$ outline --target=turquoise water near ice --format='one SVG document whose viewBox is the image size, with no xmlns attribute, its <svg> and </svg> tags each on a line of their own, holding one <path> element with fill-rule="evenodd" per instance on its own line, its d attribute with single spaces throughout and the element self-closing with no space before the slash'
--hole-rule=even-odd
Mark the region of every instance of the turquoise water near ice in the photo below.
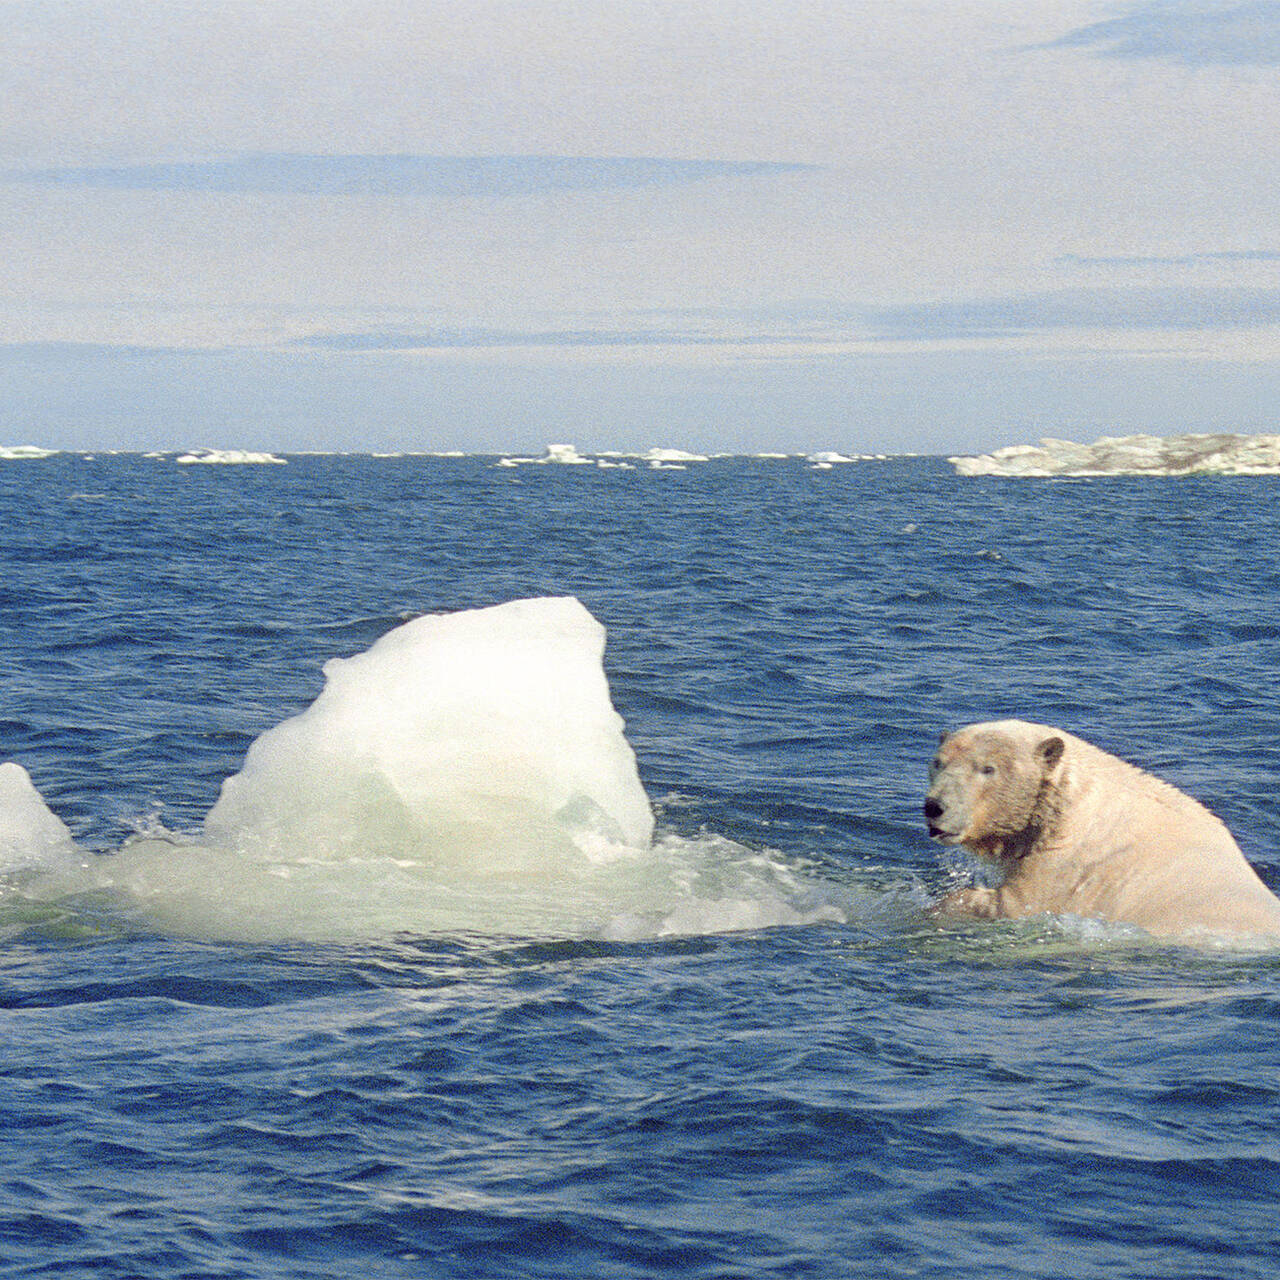
<svg viewBox="0 0 1280 1280">
<path fill-rule="evenodd" d="M 1271 1277 L 1280 1248 L 1279 961 L 1273 956 L 1152 944 L 1124 930 L 1055 919 L 937 929 L 921 909 L 959 871 L 925 836 L 919 814 L 926 762 L 943 727 L 1010 714 L 1055 723 L 1158 772 L 1220 813 L 1269 885 L 1280 886 L 1280 714 L 1272 688 L 1280 635 L 1277 482 L 1267 478 L 962 480 L 938 459 L 885 460 L 813 471 L 797 460 L 716 460 L 680 471 L 494 466 L 492 459 L 297 457 L 282 467 L 181 467 L 160 459 L 61 456 L 0 464 L 0 757 L 19 762 L 82 846 L 120 873 L 109 892 L 55 892 L 10 874 L 0 896 L 0 1265 L 12 1276 L 377 1277 Z M 361 923 L 362 878 L 321 866 L 310 888 L 327 913 L 317 928 L 278 928 L 234 876 L 201 872 L 199 848 L 176 846 L 171 865 L 129 863 L 131 835 L 193 832 L 254 739 L 316 698 L 327 659 L 357 655 L 409 617 L 543 595 L 576 595 L 609 631 L 604 667 L 659 826 L 638 915 L 635 884 L 605 877 L 545 891 L 520 883 L 466 884 L 463 915 L 408 902 Z M 187 876 L 198 886 L 177 916 L 168 907 Z"/>
</svg>

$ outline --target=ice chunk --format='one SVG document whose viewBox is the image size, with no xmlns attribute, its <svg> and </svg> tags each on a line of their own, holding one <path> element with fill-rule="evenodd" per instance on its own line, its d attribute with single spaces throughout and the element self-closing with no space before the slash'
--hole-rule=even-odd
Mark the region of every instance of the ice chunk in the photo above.
<svg viewBox="0 0 1280 1280">
<path fill-rule="evenodd" d="M 651 464 L 680 464 L 692 462 L 704 462 L 709 460 L 708 455 L 694 453 L 672 448 L 653 447 L 640 457 Z"/>
<path fill-rule="evenodd" d="M 60 859 L 76 850 L 69 829 L 51 812 L 37 791 L 25 769 L 12 761 L 0 765 L 0 873 L 30 866 L 38 866 Z"/>
<path fill-rule="evenodd" d="M 510 456 L 500 458 L 496 465 L 506 467 L 525 465 L 593 465 L 593 459 L 580 454 L 572 443 L 553 443 L 546 446 L 546 453 L 539 458 Z"/>
<path fill-rule="evenodd" d="M 32 445 L 22 445 L 18 446 L 0 446 L 0 460 L 18 460 L 41 459 L 53 456 L 56 451 Z"/>
<path fill-rule="evenodd" d="M 183 454 L 176 457 L 173 461 L 183 464 L 284 464 L 287 460 L 268 452 L 229 449 L 231 450 L 206 449 Z"/>
<path fill-rule="evenodd" d="M 475 874 L 554 874 L 567 861 L 607 860 L 618 850 L 648 847 L 654 820 L 619 716 L 612 706 L 602 666 L 605 631 L 576 598 L 525 599 L 485 609 L 419 618 L 394 629 L 362 655 L 325 664 L 326 687 L 309 709 L 262 735 L 251 747 L 240 773 L 227 780 L 204 825 L 209 842 L 320 859 L 397 856 Z"/>
<path fill-rule="evenodd" d="M 310 708 L 261 735 L 205 820 L 203 835 L 168 832 L 154 823 L 109 856 L 82 856 L 16 764 L 0 767 L 0 873 L 0 892 L 49 909 L 59 920 L 88 903 L 92 929 L 105 923 L 209 939 L 341 938 L 444 933 L 628 939 L 870 919 L 880 900 L 770 850 L 751 849 L 714 835 L 653 837 L 653 816 L 603 674 L 604 630 L 576 599 L 521 600 L 493 608 L 416 619 L 389 632 L 365 653 L 326 665 L 326 686 Z"/>
<path fill-rule="evenodd" d="M 545 457 L 539 461 L 547 463 L 563 465 L 591 465 L 593 460 L 578 453 L 574 445 L 570 443 L 553 443 L 547 445 L 547 451 Z"/>
</svg>

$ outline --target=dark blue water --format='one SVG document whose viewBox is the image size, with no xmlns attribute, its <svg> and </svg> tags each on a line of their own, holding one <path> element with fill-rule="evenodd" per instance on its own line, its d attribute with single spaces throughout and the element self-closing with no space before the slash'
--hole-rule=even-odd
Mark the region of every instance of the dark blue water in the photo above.
<svg viewBox="0 0 1280 1280">
<path fill-rule="evenodd" d="M 285 467 L 185 467 L 145 458 L 55 459 L 0 464 L 0 758 L 17 760 L 80 843 L 108 858 L 134 830 L 195 828 L 254 738 L 316 697 L 325 659 L 356 654 L 407 617 L 530 596 L 576 594 L 609 630 L 606 672 L 665 838 L 790 869 L 840 908 L 812 924 L 717 932 L 714 888 L 696 929 L 622 941 L 521 929 L 231 943 L 156 926 L 141 881 L 133 899 L 40 900 L 14 883 L 0 897 L 0 1259 L 6 1275 L 78 1277 L 909 1277 L 1272 1277 L 1280 1250 L 1280 962 L 1268 955 L 1191 950 L 1055 920 L 936 929 L 918 908 L 952 873 L 920 829 L 922 775 L 940 728 L 1009 714 L 1058 724 L 1157 771 L 1217 810 L 1270 885 L 1280 884 L 1280 711 L 1273 691 L 1280 637 L 1280 490 L 1272 479 L 961 480 L 937 459 L 809 470 L 799 462 L 720 460 L 678 472 L 492 467 L 491 460 L 295 458 Z"/>
</svg>

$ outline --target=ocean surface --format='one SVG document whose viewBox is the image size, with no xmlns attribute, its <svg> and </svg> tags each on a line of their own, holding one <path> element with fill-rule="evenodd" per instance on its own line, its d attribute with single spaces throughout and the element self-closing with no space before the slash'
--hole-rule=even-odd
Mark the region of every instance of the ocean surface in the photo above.
<svg viewBox="0 0 1280 1280">
<path fill-rule="evenodd" d="M 0 758 L 20 764 L 75 846 L 29 842 L 36 799 L 13 799 L 0 895 L 0 1273 L 6 1276 L 757 1280 L 763 1277 L 1274 1278 L 1280 1245 L 1280 956 L 1155 942 L 1120 927 L 1064 919 L 938 927 L 924 907 L 967 870 L 926 838 L 920 812 L 926 766 L 941 729 L 1005 715 L 1055 723 L 1157 772 L 1215 809 L 1272 888 L 1280 884 L 1280 479 L 1254 477 L 1028 480 L 956 477 L 943 459 L 867 461 L 816 470 L 799 459 L 718 459 L 677 470 L 495 465 L 495 458 L 292 457 L 286 466 L 187 466 L 158 458 L 61 456 L 0 462 Z M 607 632 L 607 694 L 595 689 L 589 638 L 525 697 L 491 646 L 466 647 L 481 709 L 473 763 L 483 779 L 517 738 L 529 778 L 598 765 L 633 800 L 612 698 L 657 827 L 648 847 L 531 857 L 519 812 L 473 828 L 467 790 L 447 799 L 458 832 L 422 858 L 372 769 L 337 756 L 309 783 L 260 791 L 259 821 L 287 812 L 323 833 L 284 845 L 210 838 L 203 821 L 255 742 L 314 703 L 330 659 L 352 659 L 419 616 L 573 596 Z M 417 765 L 411 720 L 451 694 L 419 690 L 416 649 L 399 669 L 341 663 L 370 741 L 386 718 L 388 770 Z M 531 722 L 549 704 L 574 723 Z"/>
</svg>

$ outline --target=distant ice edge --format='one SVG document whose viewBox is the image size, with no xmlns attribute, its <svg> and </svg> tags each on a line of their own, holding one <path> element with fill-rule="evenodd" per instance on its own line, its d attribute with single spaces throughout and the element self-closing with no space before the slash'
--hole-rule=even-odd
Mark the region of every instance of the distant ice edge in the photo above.
<svg viewBox="0 0 1280 1280">
<path fill-rule="evenodd" d="M 1280 474 L 1280 435 L 1262 434 L 1194 433 L 1162 437 L 1146 435 L 1101 438 L 1090 445 L 1044 437 L 1038 445 L 1013 445 L 982 455 L 949 457 L 949 461 L 959 476 L 1051 477 L 1058 476 L 1155 475 L 1178 476 L 1205 474 L 1246 475 Z"/>
</svg>

